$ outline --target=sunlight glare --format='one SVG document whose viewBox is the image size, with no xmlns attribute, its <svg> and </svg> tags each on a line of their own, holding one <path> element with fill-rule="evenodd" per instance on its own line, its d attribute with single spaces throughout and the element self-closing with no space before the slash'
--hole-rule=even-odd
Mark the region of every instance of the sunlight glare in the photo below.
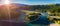
<svg viewBox="0 0 60 26">
<path fill-rule="evenodd" d="M 2 0 L 2 4 L 8 5 L 12 2 L 9 2 L 12 0 Z"/>
</svg>

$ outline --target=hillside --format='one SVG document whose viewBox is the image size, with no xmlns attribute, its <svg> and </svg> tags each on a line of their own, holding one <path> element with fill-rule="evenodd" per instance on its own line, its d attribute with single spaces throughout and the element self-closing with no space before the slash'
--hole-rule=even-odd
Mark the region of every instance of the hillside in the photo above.
<svg viewBox="0 0 60 26">
<path fill-rule="evenodd" d="M 40 10 L 45 11 L 43 10 L 49 11 L 54 13 L 55 12 L 59 12 L 60 14 L 60 4 L 56 4 L 46 5 L 30 5 L 18 4 L 13 3 L 12 5 L 11 3 L 9 7 L 8 5 L 10 12 L 11 19 L 14 19 L 19 17 L 21 12 L 20 10 L 31 10 L 35 11 L 36 10 Z M 5 5 L 0 5 L 0 19 L 8 19 L 9 18 L 8 13 L 9 11 L 7 10 Z"/>
</svg>

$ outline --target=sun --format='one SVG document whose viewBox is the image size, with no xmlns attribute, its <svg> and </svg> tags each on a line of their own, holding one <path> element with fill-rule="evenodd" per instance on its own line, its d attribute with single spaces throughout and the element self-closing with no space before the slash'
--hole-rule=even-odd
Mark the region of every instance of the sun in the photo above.
<svg viewBox="0 0 60 26">
<path fill-rule="evenodd" d="M 10 1 L 9 0 L 5 0 L 4 3 L 5 4 L 10 4 Z"/>
<path fill-rule="evenodd" d="M 8 5 L 12 2 L 9 2 L 12 0 L 2 0 L 2 4 Z"/>
</svg>

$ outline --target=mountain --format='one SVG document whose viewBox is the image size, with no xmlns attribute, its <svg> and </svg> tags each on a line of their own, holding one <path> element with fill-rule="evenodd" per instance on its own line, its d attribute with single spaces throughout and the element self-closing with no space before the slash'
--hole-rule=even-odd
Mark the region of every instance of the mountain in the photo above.
<svg viewBox="0 0 60 26">
<path fill-rule="evenodd" d="M 21 6 L 26 6 L 28 5 L 24 4 L 12 3 L 13 4 Z"/>
<path fill-rule="evenodd" d="M 0 18 L 1 20 L 5 20 L 9 19 L 9 15 L 10 15 L 11 19 L 14 19 L 19 17 L 21 12 L 20 10 L 28 10 L 30 8 L 26 7 L 29 5 L 21 4 L 13 3 L 7 6 L 5 5 L 0 5 Z M 9 9 L 9 10 L 8 11 L 8 9 Z M 18 11 L 18 12 L 17 13 L 17 11 Z M 9 11 L 9 14 L 8 13 Z"/>
<path fill-rule="evenodd" d="M 11 3 L 9 6 L 1 5 L 0 6 L 0 18 L 1 16 L 0 20 L 1 19 L 5 18 L 4 19 L 7 17 L 8 20 L 9 16 L 8 18 L 8 13 L 7 6 L 10 11 L 10 14 L 12 19 L 17 18 L 20 16 L 21 10 L 34 10 L 32 11 L 39 10 L 43 10 L 43 9 L 52 11 L 53 9 L 54 11 L 57 10 L 55 11 L 60 10 L 60 4 L 56 4 L 46 5 L 28 5 L 15 3 Z"/>
</svg>

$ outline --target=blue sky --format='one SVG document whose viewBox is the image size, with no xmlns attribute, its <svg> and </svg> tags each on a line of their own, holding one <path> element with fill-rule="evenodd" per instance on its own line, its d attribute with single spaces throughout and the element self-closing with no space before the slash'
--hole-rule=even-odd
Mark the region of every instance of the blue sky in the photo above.
<svg viewBox="0 0 60 26">
<path fill-rule="evenodd" d="M 13 0 L 14 3 L 26 4 L 31 5 L 38 5 L 49 4 L 53 4 L 60 3 L 60 0 Z"/>
<path fill-rule="evenodd" d="M 38 5 L 49 4 L 53 4 L 60 3 L 60 0 L 12 0 L 13 3 L 18 3 L 23 4 L 34 5 Z"/>
</svg>

